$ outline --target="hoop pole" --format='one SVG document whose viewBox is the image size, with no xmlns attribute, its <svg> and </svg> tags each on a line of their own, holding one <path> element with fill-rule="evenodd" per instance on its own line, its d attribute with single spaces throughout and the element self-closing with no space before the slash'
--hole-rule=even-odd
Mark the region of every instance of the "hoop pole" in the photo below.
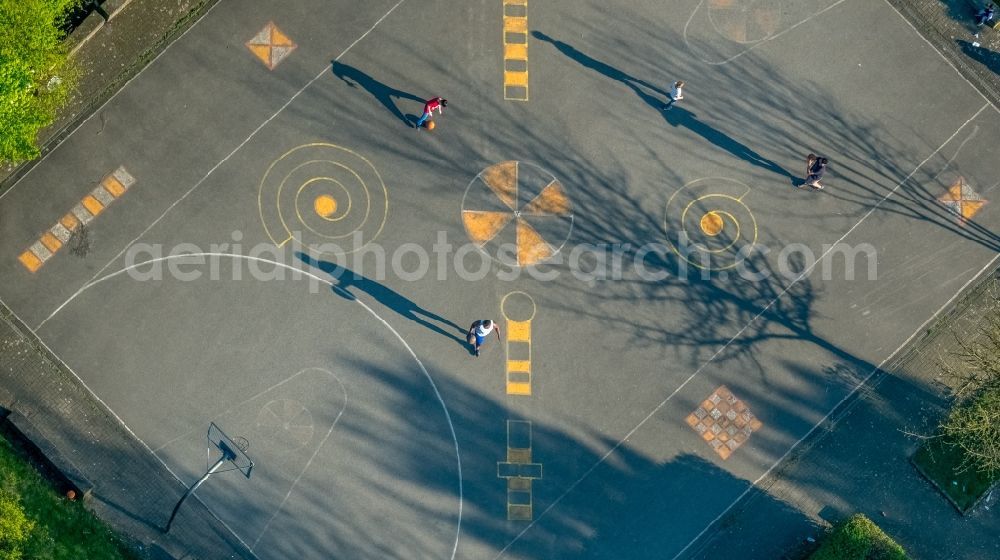
<svg viewBox="0 0 1000 560">
<path fill-rule="evenodd" d="M 229 456 L 225 452 L 216 463 L 212 465 L 204 475 L 193 485 L 189 488 L 174 507 L 168 522 L 163 530 L 164 533 L 168 533 L 177 514 L 179 509 L 185 500 L 203 483 L 225 463 L 229 460 Z"/>
</svg>

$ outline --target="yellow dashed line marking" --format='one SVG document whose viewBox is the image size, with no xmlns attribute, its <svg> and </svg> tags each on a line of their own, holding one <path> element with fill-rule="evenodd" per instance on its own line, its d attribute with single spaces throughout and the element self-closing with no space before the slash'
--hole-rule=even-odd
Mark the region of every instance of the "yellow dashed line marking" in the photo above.
<svg viewBox="0 0 1000 560">
<path fill-rule="evenodd" d="M 32 273 L 37 271 L 42 266 L 43 262 L 29 250 L 22 253 L 19 257 L 20 262 Z"/>
<path fill-rule="evenodd" d="M 528 101 L 528 33 L 527 0 L 503 0 L 503 25 L 502 38 L 504 46 L 504 100 Z"/>
<path fill-rule="evenodd" d="M 504 17 L 504 33 L 527 33 L 527 17 Z"/>
<path fill-rule="evenodd" d="M 112 195 L 116 198 L 121 196 L 127 189 L 113 176 L 110 175 L 102 181 L 102 186 Z"/>
<path fill-rule="evenodd" d="M 97 186 L 56 223 L 40 236 L 41 237 L 17 258 L 30 273 L 37 272 L 43 264 L 68 242 L 74 232 L 82 225 L 88 223 L 99 214 L 112 202 L 123 194 L 134 184 L 135 180 L 123 167 L 119 167 L 110 174 L 103 178 L 99 186 Z"/>
<path fill-rule="evenodd" d="M 86 209 L 94 216 L 96 216 L 102 212 L 105 207 L 95 198 L 91 195 L 87 195 L 81 202 Z"/>
<path fill-rule="evenodd" d="M 535 305 L 533 300 L 527 293 L 516 291 L 506 295 L 501 302 L 501 312 L 507 321 L 506 352 L 506 394 L 511 395 L 531 396 L 532 392 L 531 378 L 532 364 L 531 342 L 532 338 L 532 327 L 531 323 L 535 313 Z"/>
<path fill-rule="evenodd" d="M 76 229 L 79 224 L 79 221 L 73 214 L 69 213 L 62 218 L 61 218 L 59 223 L 71 231 Z"/>
<path fill-rule="evenodd" d="M 507 43 L 504 46 L 504 59 L 527 60 L 527 44 Z"/>
<path fill-rule="evenodd" d="M 63 245 L 51 232 L 46 232 L 40 239 L 43 245 L 51 252 L 55 252 Z"/>
</svg>

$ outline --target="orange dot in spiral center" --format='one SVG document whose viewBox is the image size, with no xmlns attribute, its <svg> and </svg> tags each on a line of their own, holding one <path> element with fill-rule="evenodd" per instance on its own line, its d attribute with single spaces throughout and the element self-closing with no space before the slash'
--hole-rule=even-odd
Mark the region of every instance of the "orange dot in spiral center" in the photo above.
<svg viewBox="0 0 1000 560">
<path fill-rule="evenodd" d="M 700 221 L 700 229 L 707 235 L 712 236 L 716 236 L 723 230 L 724 222 L 721 216 L 717 212 L 711 211 L 703 215 Z"/>
<path fill-rule="evenodd" d="M 320 216 L 324 218 L 329 218 L 333 216 L 337 208 L 337 202 L 332 196 L 326 195 L 319 195 L 314 201 L 314 211 Z"/>
</svg>

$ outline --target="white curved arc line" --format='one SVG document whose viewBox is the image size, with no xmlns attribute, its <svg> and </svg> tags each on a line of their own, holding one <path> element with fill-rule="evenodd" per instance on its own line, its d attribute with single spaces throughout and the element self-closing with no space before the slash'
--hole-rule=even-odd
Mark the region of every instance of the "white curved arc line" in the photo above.
<svg viewBox="0 0 1000 560">
<path fill-rule="evenodd" d="M 361 306 L 393 333 L 418 365 L 422 373 L 429 383 L 442 408 L 452 437 L 456 455 L 458 486 L 458 511 L 455 539 L 450 559 L 454 560 L 460 539 L 464 494 L 460 451 L 455 428 L 446 404 L 435 382 L 422 362 L 412 348 L 396 329 L 361 300 L 353 299 L 357 304 Z M 303 274 L 321 283 L 334 287 L 333 282 L 308 271 L 275 261 L 258 257 L 225 253 L 202 252 L 170 255 L 132 264 L 122 269 L 93 280 L 82 287 L 43 321 L 42 326 L 50 319 L 87 289 L 142 266 L 179 258 L 192 257 L 223 257 L 247 260 L 269 264 Z"/>
<path fill-rule="evenodd" d="M 151 223 L 137 236 L 130 242 L 91 277 L 91 281 L 97 278 L 135 243 L 167 216 L 170 212 L 203 184 L 211 175 L 254 138 L 262 130 L 288 107 L 307 89 L 329 71 L 329 65 L 325 65 L 324 69 L 293 94 L 287 101 L 257 127 L 227 155 L 216 163 L 209 171 L 182 195 L 164 210 L 162 214 Z M 406 0 L 400 0 L 377 20 L 362 34 L 343 50 L 333 61 L 338 61 L 357 44 L 365 38 Z M 283 242 L 275 244 L 280 247 L 288 242 L 288 238 Z M 386 198 L 386 213 L 388 209 L 388 202 Z"/>
<path fill-rule="evenodd" d="M 746 49 L 722 61 L 710 61 L 697 54 L 691 44 L 688 38 L 688 29 L 695 16 L 705 3 L 705 0 L 701 1 L 692 12 L 684 27 L 683 32 L 684 41 L 689 50 L 701 61 L 710 65 L 722 65 L 732 61 L 755 49 L 759 46 L 767 43 L 785 34 L 816 17 L 832 9 L 847 0 L 838 0 L 829 6 L 815 13 L 785 29 L 755 43 Z"/>
</svg>

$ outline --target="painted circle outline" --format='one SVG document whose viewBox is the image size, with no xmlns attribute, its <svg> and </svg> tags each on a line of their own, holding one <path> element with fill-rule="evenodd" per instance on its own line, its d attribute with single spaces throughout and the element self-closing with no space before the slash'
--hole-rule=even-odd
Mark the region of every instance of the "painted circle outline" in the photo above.
<svg viewBox="0 0 1000 560">
<path fill-rule="evenodd" d="M 351 254 L 364 248 L 376 240 L 383 230 L 388 218 L 389 204 L 388 190 L 383 179 L 375 166 L 364 156 L 350 149 L 335 144 L 324 142 L 316 142 L 297 146 L 287 151 L 270 163 L 262 176 L 258 188 L 258 214 L 267 236 L 278 247 L 282 247 L 289 241 L 294 239 L 306 246 L 311 245 L 295 237 L 293 232 L 288 229 L 280 210 L 280 189 L 275 195 L 273 203 L 277 211 L 278 220 L 285 236 L 284 239 L 277 239 L 270 226 L 275 224 L 269 222 L 264 215 L 264 200 L 266 181 L 276 165 L 297 151 L 309 148 L 324 148 L 347 154 L 361 161 L 373 174 L 381 189 L 383 200 L 381 221 L 372 236 L 361 245 L 348 251 L 342 248 L 343 254 Z M 355 171 L 342 163 L 341 165 L 356 175 Z M 315 160 L 338 163 L 332 160 Z M 367 187 L 367 183 L 359 181 L 363 184 Z"/>
<path fill-rule="evenodd" d="M 277 194 L 278 194 L 276 206 L 282 226 L 289 232 L 294 231 L 288 227 L 281 210 L 281 195 L 286 185 L 289 175 L 305 166 L 316 163 L 327 163 L 344 169 L 355 176 L 362 188 L 366 198 L 365 215 L 357 228 L 343 235 L 332 236 L 318 232 L 305 221 L 298 206 L 298 195 L 302 188 L 310 182 L 314 177 L 302 184 L 296 194 L 293 205 L 296 217 L 300 224 L 316 235 L 328 239 L 342 239 L 350 236 L 364 227 L 368 220 L 371 210 L 371 195 L 366 184 L 354 170 L 338 162 L 327 160 L 309 160 L 298 165 L 289 171 L 279 184 Z"/>
<path fill-rule="evenodd" d="M 671 208 L 676 197 L 683 192 L 691 190 L 700 183 L 712 181 L 724 182 L 742 187 L 745 191 L 740 197 L 719 193 L 710 193 L 692 198 L 687 204 L 679 217 L 683 219 L 691 205 L 702 199 L 716 197 L 731 200 L 742 206 L 752 225 L 752 238 L 747 245 L 756 244 L 758 236 L 758 228 L 756 218 L 752 211 L 741 199 L 753 191 L 747 184 L 727 177 L 703 177 L 690 182 L 675 191 L 669 198 L 665 207 L 663 221 L 663 228 L 667 238 L 667 244 L 676 255 L 691 265 L 700 269 L 722 271 L 735 267 L 738 263 L 734 262 L 724 266 L 704 266 L 692 259 L 683 255 L 675 244 L 671 241 L 670 232 L 676 229 L 670 226 Z M 700 244 L 694 244 L 693 246 L 711 255 L 722 254 L 719 250 L 702 249 Z M 736 236 L 733 242 L 725 248 L 730 249 L 741 236 Z M 684 227 L 684 222 L 680 221 L 683 233 L 687 231 Z M 742 227 L 738 220 L 734 220 L 738 227 Z M 717 212 L 725 212 L 718 210 L 710 210 Z M 742 235 L 742 228 L 738 231 Z"/>
<path fill-rule="evenodd" d="M 308 415 L 310 434 L 309 439 L 303 442 L 293 441 L 291 446 L 296 450 L 307 446 L 312 440 L 315 434 L 315 421 L 311 410 L 303 404 L 297 399 L 283 398 L 273 399 L 265 403 L 258 412 L 255 419 L 255 424 L 259 429 L 262 425 L 260 420 L 261 414 L 266 410 L 273 416 L 280 420 L 282 416 L 268 408 L 275 403 L 279 403 L 292 402 L 296 404 Z M 276 426 L 271 424 L 265 426 L 281 432 L 288 432 L 287 428 L 283 425 Z"/>
<path fill-rule="evenodd" d="M 565 216 L 554 214 L 540 214 L 530 213 L 524 214 L 536 218 L 544 218 L 548 217 L 555 218 L 569 219 L 569 227 L 565 237 L 558 247 L 553 247 L 553 253 L 546 259 L 527 265 L 522 265 L 516 263 L 501 262 L 484 248 L 492 239 L 480 245 L 473 241 L 463 218 L 462 223 L 463 230 L 472 244 L 492 261 L 519 268 L 544 264 L 561 252 L 572 236 L 575 223 L 575 213 L 571 212 Z M 504 163 L 513 162 L 518 166 L 525 164 L 533 167 L 547 175 L 554 181 L 558 181 L 560 185 L 565 185 L 556 176 L 543 167 L 534 163 L 518 160 L 504 160 L 487 166 L 479 171 L 468 184 L 464 192 L 459 213 L 472 212 L 482 212 L 478 210 L 466 209 L 465 202 L 472 187 L 486 170 Z M 511 221 L 515 221 L 521 216 L 522 212 L 520 208 L 508 210 L 512 216 Z M 485 189 L 490 189 L 485 181 L 481 181 Z M 501 230 L 511 225 L 507 223 Z M 520 202 L 515 196 L 515 203 Z M 506 205 L 501 199 L 501 204 Z M 531 202 L 527 201 L 525 205 Z"/>
<path fill-rule="evenodd" d="M 347 200 L 347 207 L 338 217 L 328 218 L 316 213 L 318 217 L 329 222 L 335 222 L 340 220 L 347 216 L 351 209 L 352 205 L 352 198 L 347 188 L 339 181 L 334 178 L 325 176 L 321 177 L 313 177 L 301 185 L 297 191 L 295 197 L 295 205 L 298 214 L 299 201 L 302 191 L 312 183 L 324 180 L 329 183 L 334 184 L 342 190 Z M 336 202 L 336 197 L 327 194 L 331 198 Z M 306 227 L 310 226 L 301 220 Z M 340 208 L 339 202 L 336 209 Z M 315 233 L 320 234 L 311 229 Z"/>
<path fill-rule="evenodd" d="M 709 212 L 731 217 L 736 228 L 736 233 L 729 244 L 719 248 L 711 249 L 704 247 L 703 251 L 712 254 L 720 254 L 729 250 L 740 240 L 741 228 L 738 221 L 730 212 L 723 210 L 710 210 Z M 718 197 L 725 198 L 732 198 L 725 195 L 716 195 L 705 195 L 689 202 L 682 213 L 680 224 L 684 224 L 688 213 L 691 208 L 691 206 L 708 198 L 714 198 Z M 686 226 L 683 231 L 687 232 Z"/>
<path fill-rule="evenodd" d="M 536 313 L 537 308 L 533 298 L 525 292 L 517 290 L 508 293 L 501 299 L 500 310 L 502 315 L 507 321 L 524 322 L 532 321 Z M 513 295 L 521 295 L 527 298 L 532 305 L 531 310 L 532 309 L 531 313 L 527 319 L 513 319 L 505 312 L 504 308 L 507 302 L 507 299 Z"/>
</svg>

